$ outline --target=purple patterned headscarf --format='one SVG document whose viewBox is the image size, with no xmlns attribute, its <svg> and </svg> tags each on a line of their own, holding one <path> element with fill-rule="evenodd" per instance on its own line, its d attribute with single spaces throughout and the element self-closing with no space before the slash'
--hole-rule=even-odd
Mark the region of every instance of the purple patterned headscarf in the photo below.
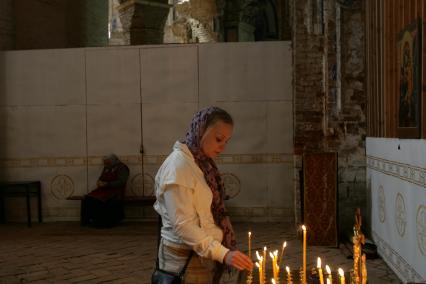
<svg viewBox="0 0 426 284">
<path fill-rule="evenodd" d="M 204 174 L 205 180 L 210 187 L 213 194 L 213 198 L 211 207 L 211 211 L 216 225 L 220 227 L 223 231 L 223 239 L 222 244 L 226 247 L 232 250 L 236 250 L 236 244 L 235 235 L 227 212 L 224 203 L 224 185 L 217 167 L 213 159 L 206 156 L 201 149 L 201 140 L 207 129 L 207 121 L 217 112 L 224 112 L 223 110 L 217 107 L 207 107 L 196 113 L 193 118 L 191 124 L 184 141 L 193 155 L 196 163 L 200 168 Z"/>
</svg>

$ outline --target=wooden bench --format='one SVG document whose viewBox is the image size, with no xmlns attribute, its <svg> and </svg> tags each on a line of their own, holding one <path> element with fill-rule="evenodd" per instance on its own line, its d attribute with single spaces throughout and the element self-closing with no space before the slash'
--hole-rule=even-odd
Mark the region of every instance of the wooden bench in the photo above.
<svg viewBox="0 0 426 284">
<path fill-rule="evenodd" d="M 123 199 L 123 205 L 126 206 L 153 206 L 156 200 L 156 196 L 125 196 Z M 66 199 L 68 200 L 78 200 L 82 201 L 84 197 L 83 195 L 80 195 L 76 196 L 71 196 Z"/>
<path fill-rule="evenodd" d="M 41 188 L 41 181 L 2 181 L 0 184 L 0 222 L 3 223 L 5 222 L 5 212 L 4 197 L 26 197 L 27 217 L 27 223 L 28 227 L 31 227 L 31 206 L 30 197 L 32 196 L 37 198 L 38 210 L 38 220 L 40 224 L 42 221 L 42 211 Z"/>
<path fill-rule="evenodd" d="M 149 206 L 154 204 L 156 200 L 156 197 L 154 196 L 125 196 L 123 200 L 124 205 L 143 206 Z M 80 195 L 76 196 L 71 196 L 66 199 L 68 200 L 82 200 L 84 196 Z"/>
</svg>

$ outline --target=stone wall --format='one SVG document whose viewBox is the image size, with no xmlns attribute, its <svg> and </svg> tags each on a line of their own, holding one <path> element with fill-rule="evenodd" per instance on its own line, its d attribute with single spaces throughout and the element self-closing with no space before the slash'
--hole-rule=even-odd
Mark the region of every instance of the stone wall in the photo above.
<svg viewBox="0 0 426 284">
<path fill-rule="evenodd" d="M 0 50 L 14 49 L 15 43 L 15 20 L 13 16 L 13 0 L 2 0 L 0 3 Z"/>
<path fill-rule="evenodd" d="M 361 207 L 365 217 L 366 213 L 365 152 L 366 109 L 366 96 L 364 82 L 365 73 L 364 64 L 364 35 L 363 10 L 360 1 L 352 1 L 347 5 L 339 4 L 334 0 L 315 1 L 309 0 L 293 1 L 295 15 L 293 20 L 294 68 L 294 121 L 295 167 L 296 209 L 296 222 L 300 222 L 300 172 L 302 165 L 302 154 L 308 152 L 338 152 L 339 160 L 338 176 L 339 190 L 339 216 L 340 232 L 347 232 L 353 224 L 353 211 L 355 207 Z"/>
<path fill-rule="evenodd" d="M 82 2 L 82 7 L 81 7 L 83 15 L 82 20 L 83 18 L 84 28 L 82 29 L 83 35 L 83 46 L 108 46 L 108 10 L 109 8 L 108 1 L 90 0 L 86 0 Z"/>
<path fill-rule="evenodd" d="M 74 7 L 68 6 L 67 0 L 29 1 L 19 0 L 15 2 L 16 28 L 16 49 L 58 48 L 69 47 L 67 35 L 68 26 L 74 31 L 80 30 L 78 26 L 69 21 L 79 22 L 73 17 L 67 16 L 67 10 L 71 11 L 75 11 Z M 73 37 L 78 39 L 78 36 Z"/>
<path fill-rule="evenodd" d="M 103 46 L 107 45 L 108 37 L 108 2 L 92 0 L 88 1 L 82 0 L 35 0 L 31 1 L 17 0 L 15 1 L 2 1 L 1 14 L 5 18 L 4 25 L 7 25 L 5 31 L 9 34 L 16 34 L 16 40 L 14 45 L 8 44 L 16 49 L 37 49 L 60 48 L 91 46 Z M 15 22 L 14 29 L 11 21 L 13 17 Z"/>
</svg>

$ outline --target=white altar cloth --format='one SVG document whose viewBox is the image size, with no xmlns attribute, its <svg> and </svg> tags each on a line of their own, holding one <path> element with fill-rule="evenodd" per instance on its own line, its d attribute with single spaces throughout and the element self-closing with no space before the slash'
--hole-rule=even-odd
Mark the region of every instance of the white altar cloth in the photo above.
<svg viewBox="0 0 426 284">
<path fill-rule="evenodd" d="M 371 189 L 372 221 L 372 236 L 378 247 L 379 253 L 386 262 L 390 266 L 403 282 L 417 282 L 426 280 L 426 154 L 426 140 L 419 140 L 378 138 L 367 138 L 366 142 L 367 160 L 367 179 L 368 185 Z"/>
</svg>

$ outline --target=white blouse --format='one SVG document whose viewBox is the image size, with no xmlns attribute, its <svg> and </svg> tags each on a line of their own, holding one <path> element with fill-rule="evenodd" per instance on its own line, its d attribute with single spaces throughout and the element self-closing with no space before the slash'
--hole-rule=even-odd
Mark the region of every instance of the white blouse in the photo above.
<svg viewBox="0 0 426 284">
<path fill-rule="evenodd" d="M 154 209 L 162 216 L 163 224 L 161 235 L 164 240 L 175 246 L 192 249 L 199 255 L 203 257 L 215 260 L 222 263 L 225 255 L 229 250 L 221 244 L 223 237 L 223 232 L 215 223 L 211 212 L 212 196 L 211 190 L 205 180 L 203 173 L 196 163 L 190 151 L 186 145 L 177 141 L 173 147 L 173 151 L 166 159 L 158 171 L 155 180 L 155 192 L 157 200 L 154 205 Z"/>
</svg>

